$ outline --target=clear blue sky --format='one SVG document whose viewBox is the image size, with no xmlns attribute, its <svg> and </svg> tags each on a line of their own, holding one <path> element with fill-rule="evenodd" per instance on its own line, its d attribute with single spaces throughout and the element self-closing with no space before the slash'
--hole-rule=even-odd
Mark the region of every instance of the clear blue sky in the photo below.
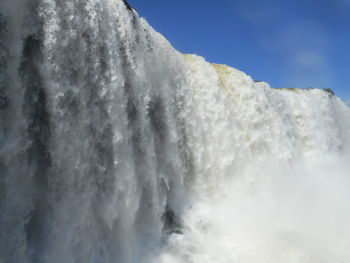
<svg viewBox="0 0 350 263">
<path fill-rule="evenodd" d="M 350 99 L 350 0 L 214 0 L 129 0 L 130 4 L 135 7 L 140 15 L 146 18 L 149 23 L 169 40 L 175 48 L 184 53 L 193 53 L 205 57 L 207 61 L 231 65 L 249 74 L 256 80 L 263 80 L 268 82 L 274 87 L 300 87 L 331 88 L 344 100 Z"/>
</svg>

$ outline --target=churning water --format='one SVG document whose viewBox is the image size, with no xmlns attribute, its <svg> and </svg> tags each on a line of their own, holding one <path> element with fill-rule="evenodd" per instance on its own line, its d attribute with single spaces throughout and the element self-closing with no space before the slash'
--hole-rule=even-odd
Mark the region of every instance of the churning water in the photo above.
<svg viewBox="0 0 350 263">
<path fill-rule="evenodd" d="M 328 90 L 276 90 L 261 82 L 257 83 L 244 73 L 224 65 L 210 64 L 200 57 L 180 54 L 160 35 L 156 32 L 132 9 L 119 0 L 1 0 L 0 8 L 0 263 L 7 263 L 235 263 L 348 263 L 350 259 L 350 190 L 350 109 Z"/>
</svg>

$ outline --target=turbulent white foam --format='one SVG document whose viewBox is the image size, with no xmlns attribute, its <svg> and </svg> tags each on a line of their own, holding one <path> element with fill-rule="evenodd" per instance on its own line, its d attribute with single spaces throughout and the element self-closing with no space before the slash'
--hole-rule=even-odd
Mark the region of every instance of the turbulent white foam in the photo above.
<svg viewBox="0 0 350 263">
<path fill-rule="evenodd" d="M 182 215 L 182 221 L 184 225 L 183 235 L 173 234 L 169 239 L 166 252 L 161 252 L 155 262 L 293 262 L 347 262 L 350 258 L 348 249 L 350 229 L 348 225 L 350 210 L 347 204 L 350 199 L 348 188 L 350 183 L 349 172 L 349 110 L 339 99 L 321 90 L 273 90 L 265 83 L 256 83 L 248 76 L 238 70 L 221 65 L 211 65 L 199 57 L 185 55 L 191 70 L 190 76 L 194 97 L 193 103 L 198 120 L 191 133 L 192 149 L 194 153 L 195 192 L 191 205 Z"/>
<path fill-rule="evenodd" d="M 267 83 L 254 81 L 244 73 L 224 65 L 212 64 L 195 55 L 181 55 L 159 34 L 120 1 L 102 1 L 92 0 L 63 2 L 51 0 L 26 2 L 5 0 L 0 5 L 0 86 L 0 170 L 3 175 L 0 179 L 0 262 L 41 263 L 108 263 L 113 262 L 178 263 L 182 262 L 295 263 L 349 262 L 350 211 L 349 206 L 350 109 L 338 98 L 324 90 L 272 89 Z M 23 8 L 19 16 L 15 11 L 21 4 Z"/>
<path fill-rule="evenodd" d="M 194 201 L 192 206 L 181 216 L 185 226 L 183 235 L 172 234 L 169 239 L 166 251 L 161 253 L 154 262 L 278 262 L 348 262 L 350 255 L 348 251 L 349 235 L 348 220 L 350 216 L 350 210 L 346 204 L 350 197 L 348 190 L 349 180 L 348 175 L 349 165 L 336 161 L 307 171 L 303 168 L 278 167 L 275 163 L 272 168 L 265 166 L 263 171 L 255 171 L 259 166 L 254 167 L 255 174 L 251 171 L 240 175 L 226 186 L 230 190 L 219 198 Z"/>
</svg>

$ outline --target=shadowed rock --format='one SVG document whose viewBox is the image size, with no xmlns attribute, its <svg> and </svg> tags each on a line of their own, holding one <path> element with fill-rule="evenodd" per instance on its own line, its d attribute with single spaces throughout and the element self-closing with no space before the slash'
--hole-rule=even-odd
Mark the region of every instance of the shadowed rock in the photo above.
<svg viewBox="0 0 350 263">
<path fill-rule="evenodd" d="M 124 5 L 126 6 L 129 11 L 133 12 L 134 8 L 125 0 L 123 0 Z"/>
<path fill-rule="evenodd" d="M 174 233 L 178 234 L 182 234 L 180 220 L 172 209 L 166 208 L 166 210 L 163 214 L 161 218 L 163 222 L 164 226 L 163 227 L 166 231 L 167 234 L 171 234 Z"/>
<path fill-rule="evenodd" d="M 322 90 L 326 91 L 325 92 L 332 96 L 335 96 L 335 94 L 333 90 L 328 88 Z"/>
</svg>

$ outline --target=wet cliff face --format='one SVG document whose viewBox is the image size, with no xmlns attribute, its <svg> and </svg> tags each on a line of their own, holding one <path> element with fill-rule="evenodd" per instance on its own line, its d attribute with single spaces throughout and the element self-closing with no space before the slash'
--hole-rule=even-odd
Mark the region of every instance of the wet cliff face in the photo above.
<svg viewBox="0 0 350 263">
<path fill-rule="evenodd" d="M 35 1 L 3 0 L 0 6 L 0 262 L 41 263 L 70 262 L 74 263 L 145 262 L 199 262 L 216 256 L 213 250 L 208 249 L 200 239 L 211 240 L 219 224 L 226 227 L 230 240 L 234 240 L 240 225 L 230 228 L 230 220 L 216 221 L 204 211 L 210 210 L 220 218 L 227 211 L 235 211 L 234 215 L 226 214 L 225 219 L 240 215 L 239 205 L 230 208 L 230 193 L 241 193 L 242 198 L 233 197 L 235 201 L 250 198 L 249 193 L 270 192 L 259 179 L 282 181 L 281 177 L 271 178 L 268 172 L 293 175 L 294 169 L 314 169 L 313 164 L 321 161 L 326 163 L 335 156 L 345 155 L 348 151 L 350 134 L 349 109 L 334 96 L 319 90 L 310 90 L 293 93 L 283 90 L 273 90 L 265 83 L 256 83 L 247 75 L 231 67 L 209 64 L 199 57 L 180 54 L 124 1 L 105 1 L 91 0 L 62 2 L 53 0 Z M 225 247 L 224 237 L 215 240 L 223 247 L 222 256 L 230 263 L 233 257 Z M 234 246 L 240 263 L 247 259 L 239 246 Z M 267 228 L 279 236 L 285 234 L 284 224 L 281 229 Z M 283 255 L 288 261 L 294 258 L 288 251 Z M 257 243 L 251 239 L 253 252 Z M 306 237 L 296 235 L 297 239 L 303 241 Z M 316 213 L 311 216 L 322 216 L 321 211 Z M 339 200 L 347 200 L 345 193 Z M 273 257 L 267 262 L 278 262 Z M 257 219 L 260 213 L 253 214 Z"/>
</svg>

